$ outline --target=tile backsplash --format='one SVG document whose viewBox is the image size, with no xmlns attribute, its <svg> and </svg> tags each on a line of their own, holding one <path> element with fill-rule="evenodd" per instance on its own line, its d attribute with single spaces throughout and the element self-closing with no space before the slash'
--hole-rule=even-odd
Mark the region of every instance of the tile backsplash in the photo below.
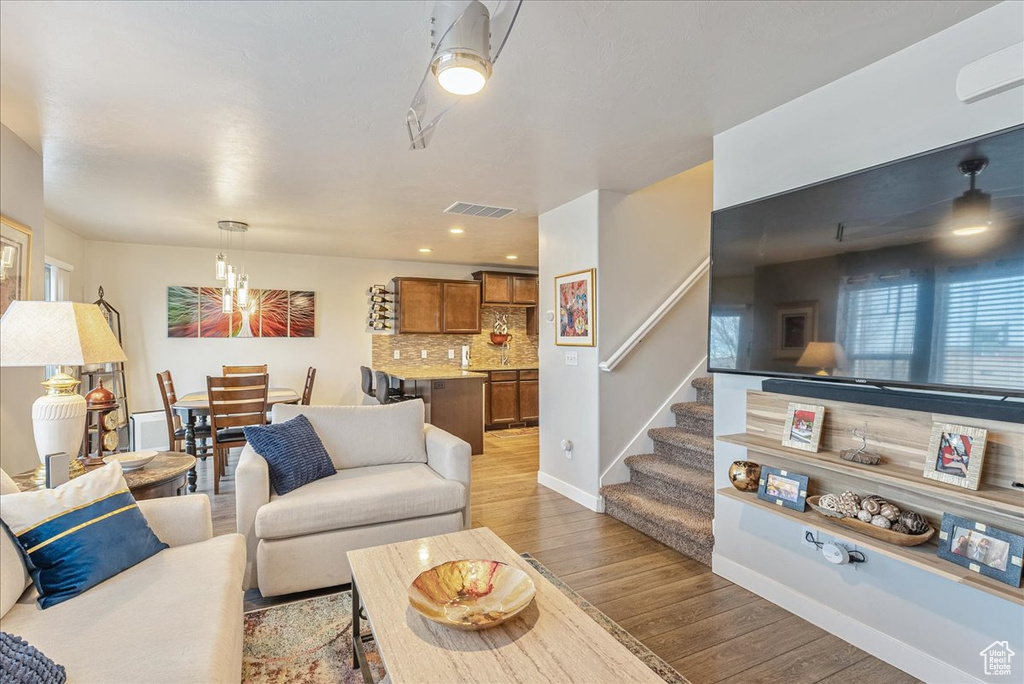
<svg viewBox="0 0 1024 684">
<path fill-rule="evenodd" d="M 471 349 L 471 363 L 475 366 L 496 366 L 500 364 L 501 348 L 490 343 L 489 336 L 493 329 L 495 312 L 506 315 L 510 335 L 510 366 L 535 366 L 538 361 L 538 336 L 526 334 L 526 310 L 522 308 L 484 306 L 481 311 L 481 333 L 476 335 L 434 334 L 415 334 L 373 335 L 372 362 L 375 368 L 391 365 L 398 365 L 418 367 L 459 366 L 461 359 L 461 346 L 469 344 Z M 455 350 L 455 359 L 448 359 L 448 350 Z M 402 358 L 395 360 L 393 354 L 397 348 Z M 421 350 L 427 350 L 427 359 L 421 358 Z"/>
</svg>

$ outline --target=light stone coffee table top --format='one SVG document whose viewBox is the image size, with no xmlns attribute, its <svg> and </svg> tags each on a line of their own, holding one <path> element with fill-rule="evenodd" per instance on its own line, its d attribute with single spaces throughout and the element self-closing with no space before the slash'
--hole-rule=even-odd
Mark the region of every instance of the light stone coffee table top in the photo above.
<svg viewBox="0 0 1024 684">
<path fill-rule="evenodd" d="M 630 682 L 664 684 L 663 680 L 535 570 L 486 527 L 477 529 L 347 552 L 354 579 L 391 683 L 510 682 L 585 682 L 589 684 Z M 408 603 L 407 588 L 419 573 L 441 563 L 461 559 L 488 559 L 501 561 L 527 572 L 537 587 L 535 601 L 512 620 L 490 629 L 475 632 L 451 630 L 421 617 Z"/>
</svg>

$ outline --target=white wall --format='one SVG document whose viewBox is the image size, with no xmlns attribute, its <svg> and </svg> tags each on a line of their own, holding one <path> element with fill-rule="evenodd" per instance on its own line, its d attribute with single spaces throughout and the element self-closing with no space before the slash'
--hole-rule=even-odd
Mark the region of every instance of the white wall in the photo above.
<svg viewBox="0 0 1024 684">
<path fill-rule="evenodd" d="M 99 294 L 94 290 L 88 293 L 84 292 L 85 271 L 86 241 L 77 234 L 48 219 L 45 221 L 46 231 L 46 257 L 57 259 L 73 267 L 69 280 L 69 300 L 79 302 L 85 301 L 92 302 L 97 300 Z"/>
<path fill-rule="evenodd" d="M 42 158 L 26 143 L 19 138 L 5 126 L 0 125 L 0 212 L 33 230 L 33 243 L 30 290 L 32 299 L 41 299 L 43 290 L 43 258 L 45 247 Z M 18 473 L 35 467 L 39 463 L 34 444 L 31 422 L 31 405 L 43 391 L 39 383 L 43 380 L 43 368 L 2 368 L 0 372 L 0 467 L 10 473 Z"/>
<path fill-rule="evenodd" d="M 557 311 L 553 283 L 556 276 L 571 272 L 598 267 L 598 230 L 600 191 L 594 191 L 539 216 L 539 258 L 540 300 L 539 361 L 541 369 L 539 390 L 540 410 L 540 465 L 539 482 L 591 508 L 598 508 L 599 418 L 598 372 L 599 350 L 602 346 L 601 317 L 597 318 L 597 347 L 559 347 L 554 344 L 555 324 L 547 321 L 544 313 Z M 564 438 L 572 441 L 575 447 L 572 459 L 567 460 L 559 444 Z M 564 352 L 570 349 L 578 351 L 578 366 L 565 366 Z M 599 282 L 595 290 L 599 301 L 603 291 Z"/>
<path fill-rule="evenodd" d="M 315 290 L 316 294 L 316 336 L 312 338 L 190 339 L 168 338 L 166 312 L 167 286 L 213 286 L 213 250 L 205 249 L 86 241 L 85 293 L 93 293 L 103 285 L 106 299 L 121 312 L 128 373 L 129 399 L 132 412 L 162 409 L 155 378 L 157 372 L 171 370 L 179 394 L 205 388 L 206 375 L 219 374 L 221 364 L 268 364 L 273 385 L 301 388 L 308 365 L 318 368 L 313 401 L 322 404 L 362 404 L 358 366 L 371 364 L 371 335 L 364 329 L 368 306 L 366 291 L 371 284 L 385 284 L 394 276 L 465 278 L 475 269 L 467 266 L 249 252 L 245 260 L 254 288 Z"/>
<path fill-rule="evenodd" d="M 598 321 L 602 345 L 602 359 L 607 359 L 709 254 L 713 169 L 709 162 L 627 195 L 601 192 L 600 212 Z M 695 393 L 687 384 L 677 395 L 677 390 L 706 356 L 708 283 L 705 276 L 613 372 L 600 372 L 600 470 L 603 474 L 619 457 L 654 449 L 645 427 L 675 424 L 669 408 L 661 408 L 670 397 L 674 400 L 692 399 Z M 628 470 L 619 459 L 617 470 L 602 478 L 602 484 L 628 480 Z"/>
<path fill-rule="evenodd" d="M 1024 93 L 1018 88 L 969 105 L 958 102 L 953 88 L 959 67 L 1024 39 L 1024 4 L 1007 2 L 992 8 L 904 50 L 715 137 L 714 207 L 725 207 L 1024 122 Z M 869 562 L 856 569 L 830 567 L 800 543 L 800 527 L 732 500 L 716 496 L 714 571 L 738 582 L 927 681 L 961 682 L 984 678 L 979 652 L 994 640 L 1008 640 L 1018 655 L 1024 647 L 1024 620 L 1019 606 L 869 552 Z M 760 378 L 717 375 L 715 383 L 715 433 L 742 432 L 746 389 L 760 386 Z M 739 447 L 716 442 L 716 485 L 727 486 L 725 475 L 729 463 L 746 455 Z M 1017 677 L 1024 668 L 1024 659 L 1013 664 Z"/>
</svg>

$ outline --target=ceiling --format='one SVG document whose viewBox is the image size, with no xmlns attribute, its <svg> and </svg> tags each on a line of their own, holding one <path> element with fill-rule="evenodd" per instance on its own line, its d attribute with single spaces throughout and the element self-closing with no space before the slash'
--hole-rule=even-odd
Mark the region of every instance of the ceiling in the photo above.
<svg viewBox="0 0 1024 684">
<path fill-rule="evenodd" d="M 0 120 L 44 155 L 46 216 L 89 239 L 216 247 L 218 218 L 250 222 L 249 250 L 508 265 L 506 254 L 518 254 L 521 266 L 537 266 L 537 214 L 597 188 L 629 192 L 704 162 L 712 157 L 712 136 L 965 19 L 995 2 L 526 2 L 488 87 L 449 113 L 425 151 L 409 151 L 403 116 L 430 57 L 428 31 L 431 2 L 3 2 L 0 6 Z M 441 210 L 458 200 L 518 209 L 501 221 L 447 216 Z M 461 236 L 447 232 L 452 225 L 466 228 Z"/>
</svg>

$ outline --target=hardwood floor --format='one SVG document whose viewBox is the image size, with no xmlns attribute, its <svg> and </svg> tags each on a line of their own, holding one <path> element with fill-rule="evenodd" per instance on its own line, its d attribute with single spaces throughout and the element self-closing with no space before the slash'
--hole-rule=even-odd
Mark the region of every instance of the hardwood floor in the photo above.
<svg viewBox="0 0 1024 684">
<path fill-rule="evenodd" d="M 538 444 L 537 434 L 508 437 L 486 433 L 484 454 L 473 457 L 473 525 L 489 527 L 518 552 L 529 552 L 563 580 L 696 684 L 776 682 L 791 684 L 866 681 L 875 684 L 902 684 L 917 680 L 773 604 L 712 573 L 709 569 L 606 515 L 597 514 L 537 484 Z M 215 535 L 235 531 L 234 466 L 237 455 L 232 455 L 228 477 L 221 480 L 221 495 L 212 497 L 211 460 L 199 464 L 199 490 L 210 494 L 213 503 Z M 257 592 L 247 598 L 247 608 L 277 602 L 260 599 Z"/>
</svg>

